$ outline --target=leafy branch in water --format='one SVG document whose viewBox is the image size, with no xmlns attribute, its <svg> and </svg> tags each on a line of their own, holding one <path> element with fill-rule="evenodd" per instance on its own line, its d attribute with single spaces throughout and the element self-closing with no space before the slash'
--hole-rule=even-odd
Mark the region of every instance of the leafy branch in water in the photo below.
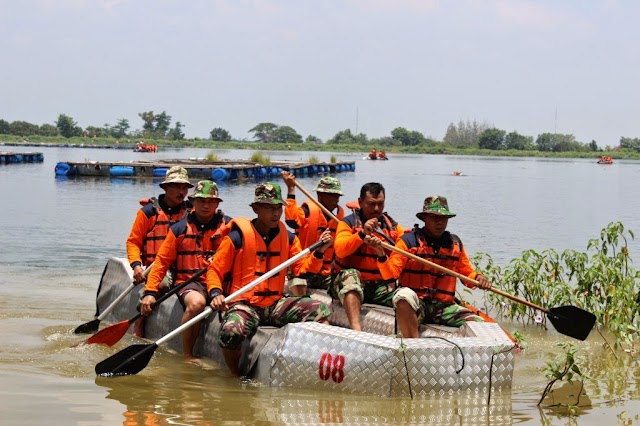
<svg viewBox="0 0 640 426">
<path fill-rule="evenodd" d="M 583 359 L 576 357 L 577 349 L 572 343 L 563 342 L 556 345 L 563 349 L 564 353 L 552 361 L 548 362 L 545 371 L 545 376 L 550 380 L 546 386 L 537 405 L 541 404 L 546 396 L 550 393 L 554 385 L 559 381 L 566 380 L 570 385 L 576 377 L 580 379 L 581 385 L 589 377 L 583 373 L 578 364 Z M 582 390 L 582 386 L 577 397 L 578 399 L 574 405 L 578 405 Z"/>
<path fill-rule="evenodd" d="M 512 259 L 504 269 L 495 264 L 488 254 L 478 253 L 472 258 L 479 270 L 499 288 L 543 307 L 550 307 L 570 304 L 594 313 L 597 318 L 597 324 L 606 328 L 615 334 L 619 340 L 616 344 L 630 345 L 633 350 L 640 328 L 640 294 L 637 280 L 640 275 L 631 265 L 628 246 L 629 241 L 634 239 L 633 231 L 624 229 L 623 223 L 613 222 L 601 231 L 600 238 L 589 240 L 586 253 L 573 250 L 566 250 L 560 254 L 551 248 L 540 253 L 533 250 L 523 251 L 521 258 Z M 525 323 L 538 323 L 546 327 L 546 318 L 533 309 L 514 301 L 507 301 L 501 296 L 491 293 L 485 295 L 489 305 L 501 315 Z"/>
</svg>

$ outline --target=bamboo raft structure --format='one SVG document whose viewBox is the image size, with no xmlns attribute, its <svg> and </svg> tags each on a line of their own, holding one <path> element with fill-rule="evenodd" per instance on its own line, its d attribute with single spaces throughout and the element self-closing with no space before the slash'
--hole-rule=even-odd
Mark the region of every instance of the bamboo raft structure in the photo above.
<svg viewBox="0 0 640 426">
<path fill-rule="evenodd" d="M 331 174 L 352 171 L 356 168 L 355 162 L 338 162 L 334 163 L 322 162 L 316 163 L 285 161 L 273 161 L 268 165 L 264 165 L 247 160 L 227 160 L 209 161 L 205 159 L 191 158 L 193 159 L 158 159 L 150 161 L 110 162 L 87 161 L 83 162 L 60 162 L 55 165 L 55 176 L 78 177 L 147 178 L 163 178 L 170 167 L 178 165 L 184 167 L 188 171 L 190 178 L 200 178 L 211 179 L 217 182 L 226 181 L 233 181 L 253 178 L 257 179 L 268 178 L 279 175 L 283 170 L 289 171 L 296 176 L 303 176 L 321 174 Z"/>
</svg>

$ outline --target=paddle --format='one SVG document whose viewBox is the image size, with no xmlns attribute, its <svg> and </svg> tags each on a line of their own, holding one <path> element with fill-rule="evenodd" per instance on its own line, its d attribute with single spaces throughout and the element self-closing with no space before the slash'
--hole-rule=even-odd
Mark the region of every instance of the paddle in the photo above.
<svg viewBox="0 0 640 426">
<path fill-rule="evenodd" d="M 74 330 L 74 334 L 85 334 L 94 333 L 98 330 L 101 320 L 105 318 L 115 307 L 118 303 L 126 297 L 138 284 L 132 282 L 99 316 L 95 319 L 79 326 Z M 145 276 L 147 276 L 150 270 L 153 263 L 146 267 L 144 271 Z"/>
<path fill-rule="evenodd" d="M 132 318 L 109 326 L 101 330 L 86 340 L 83 344 L 93 344 L 98 343 L 112 346 L 120 340 L 126 333 L 131 325 L 138 319 L 142 317 L 142 313 L 139 313 Z M 206 267 L 199 270 L 188 279 L 176 286 L 171 288 L 170 290 L 152 304 L 152 308 L 154 308 L 187 285 L 195 281 L 206 272 L 207 268 Z"/>
<path fill-rule="evenodd" d="M 145 368 L 148 364 L 155 351 L 160 345 L 193 325 L 209 316 L 213 309 L 208 305 L 203 312 L 151 344 L 140 344 L 132 345 L 126 348 L 97 364 L 95 370 L 97 375 L 110 377 L 116 376 L 136 374 Z M 311 252 L 323 245 L 323 242 L 320 240 L 294 256 L 225 298 L 225 303 L 229 303 L 232 300 L 257 286 L 291 265 L 306 256 Z"/>
<path fill-rule="evenodd" d="M 516 302 L 521 303 L 534 309 L 544 312 L 559 333 L 581 340 L 585 340 L 589 334 L 595 323 L 596 319 L 595 315 L 587 311 L 571 305 L 550 308 L 546 309 L 530 302 L 526 300 L 492 287 L 489 290 Z M 447 274 L 451 275 L 474 285 L 478 285 L 477 281 L 425 259 L 386 243 L 382 241 L 381 246 L 388 250 L 397 252 L 416 261 L 420 262 Z M 313 202 L 326 214 L 335 220 L 339 220 L 333 214 L 318 201 L 296 181 L 294 181 L 295 185 Z"/>
</svg>

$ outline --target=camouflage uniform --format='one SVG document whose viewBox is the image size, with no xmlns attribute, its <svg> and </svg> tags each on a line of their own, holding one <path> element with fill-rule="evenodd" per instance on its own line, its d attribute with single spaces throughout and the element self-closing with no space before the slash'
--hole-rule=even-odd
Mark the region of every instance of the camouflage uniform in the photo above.
<svg viewBox="0 0 640 426">
<path fill-rule="evenodd" d="M 289 287 L 298 286 L 304 286 L 313 289 L 330 290 L 333 281 L 332 277 L 320 274 L 307 274 L 302 277 L 290 277 Z M 344 195 L 341 189 L 341 184 L 338 178 L 332 177 L 324 177 L 319 180 L 315 192 L 322 193 L 336 194 L 341 196 Z"/>
<path fill-rule="evenodd" d="M 331 313 L 329 307 L 323 303 L 306 296 L 302 297 L 283 297 L 270 306 L 264 307 L 252 306 L 245 300 L 230 305 L 224 316 L 220 326 L 219 341 L 220 346 L 227 349 L 239 349 L 244 339 L 254 336 L 258 326 L 275 326 L 279 327 L 291 323 L 311 321 L 322 321 L 328 319 Z M 273 204 L 286 204 L 286 201 L 282 198 L 280 186 L 276 183 L 269 182 L 256 185 L 254 201 L 250 205 L 258 203 Z"/>
<path fill-rule="evenodd" d="M 351 291 L 356 291 L 358 294 L 362 303 L 374 304 L 391 307 L 393 295 L 396 288 L 396 280 L 363 280 L 359 271 L 355 269 L 347 269 L 339 272 L 336 276 L 330 291 L 333 298 L 338 298 L 343 305 L 345 295 Z"/>
<path fill-rule="evenodd" d="M 484 319 L 471 310 L 456 303 L 446 303 L 432 298 L 427 295 L 427 297 L 420 299 L 414 290 L 406 287 L 402 287 L 397 290 L 393 296 L 393 306 L 395 307 L 400 300 L 405 300 L 416 311 L 419 324 L 440 324 L 455 327 L 459 327 L 468 321 L 482 322 Z M 451 218 L 457 215 L 449 210 L 448 202 L 445 196 L 428 196 L 424 201 L 423 210 L 415 215 L 420 219 L 424 221 L 427 214 L 434 214 Z"/>
</svg>

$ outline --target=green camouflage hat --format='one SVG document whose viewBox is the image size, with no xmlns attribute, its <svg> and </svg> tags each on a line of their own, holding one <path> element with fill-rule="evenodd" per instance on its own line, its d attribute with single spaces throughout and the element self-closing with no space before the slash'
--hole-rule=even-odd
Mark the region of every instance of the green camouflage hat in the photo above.
<svg viewBox="0 0 640 426">
<path fill-rule="evenodd" d="M 166 184 L 175 183 L 188 184 L 191 189 L 193 186 L 189 180 L 188 174 L 186 169 L 180 166 L 173 166 L 167 171 L 165 176 L 165 180 L 160 183 L 160 187 Z"/>
<path fill-rule="evenodd" d="M 194 190 L 193 194 L 189 196 L 191 199 L 200 198 L 213 198 L 222 201 L 222 200 L 219 196 L 219 191 L 217 186 L 215 182 L 208 180 L 203 180 L 198 182 Z"/>
<path fill-rule="evenodd" d="M 323 177 L 319 182 L 316 188 L 316 192 L 330 193 L 333 194 L 343 195 L 341 188 L 341 183 L 337 178 L 333 177 Z"/>
<path fill-rule="evenodd" d="M 271 182 L 267 182 L 256 185 L 255 192 L 255 197 L 253 201 L 250 205 L 257 203 L 274 204 L 281 204 L 286 205 L 287 203 L 282 197 L 281 187 L 276 183 Z"/>
<path fill-rule="evenodd" d="M 424 221 L 424 216 L 428 214 L 441 215 L 441 216 L 454 217 L 457 215 L 450 211 L 446 197 L 442 196 L 431 196 L 424 199 L 423 210 L 415 215 L 420 219 Z"/>
</svg>

